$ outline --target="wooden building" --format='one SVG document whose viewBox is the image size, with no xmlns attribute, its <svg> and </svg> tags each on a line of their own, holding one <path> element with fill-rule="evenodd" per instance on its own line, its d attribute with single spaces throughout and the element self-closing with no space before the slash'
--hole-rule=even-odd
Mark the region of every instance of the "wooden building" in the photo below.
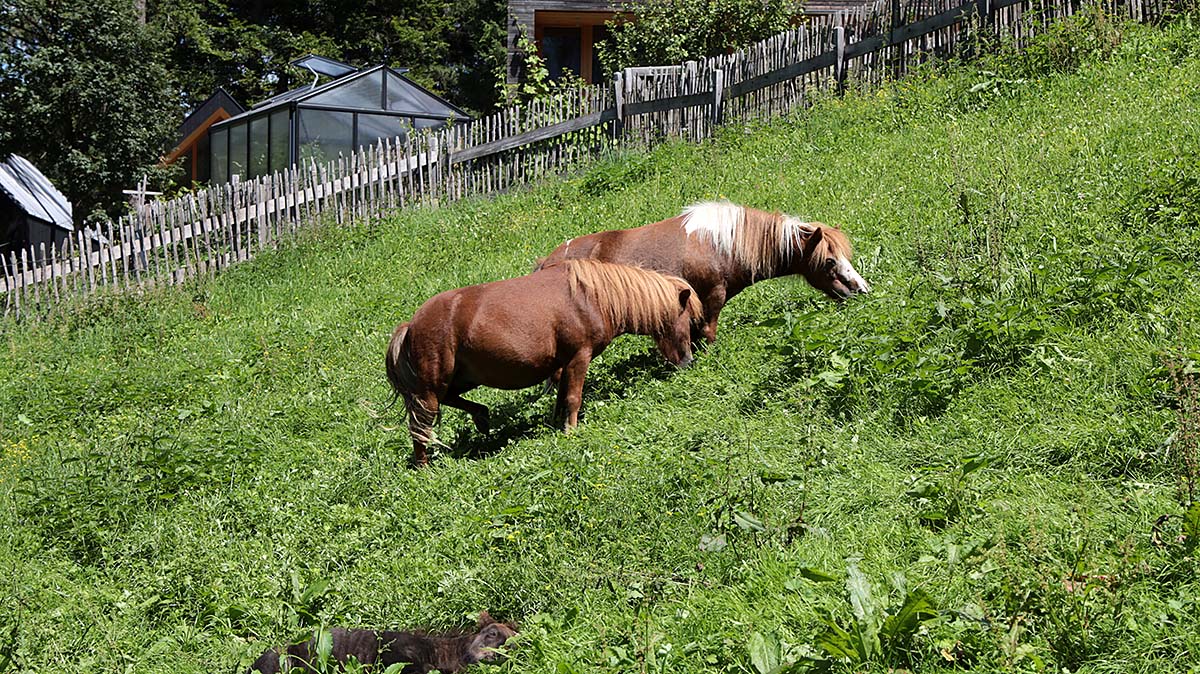
<svg viewBox="0 0 1200 674">
<path fill-rule="evenodd" d="M 162 161 L 165 166 L 181 162 L 185 175 L 184 184 L 208 182 L 210 176 L 209 145 L 209 128 L 220 122 L 243 113 L 247 109 L 222 88 L 218 88 L 216 92 L 184 119 L 179 128 L 179 142 Z"/>
<path fill-rule="evenodd" d="M 565 71 L 573 72 L 589 83 L 596 83 L 602 80 L 595 44 L 607 36 L 606 23 L 618 15 L 620 6 L 629 2 L 602 0 L 508 0 L 508 30 L 507 79 L 509 83 L 517 83 L 521 76 L 523 61 L 519 44 L 522 33 L 534 41 L 545 60 L 551 77 L 557 79 Z"/>
<path fill-rule="evenodd" d="M 523 58 L 519 43 L 522 34 L 532 39 L 544 59 L 551 78 L 556 80 L 565 72 L 572 72 L 588 83 L 599 83 L 603 78 L 595 45 L 609 35 L 605 24 L 622 13 L 621 9 L 640 0 L 508 0 L 506 80 L 510 85 L 520 81 L 523 68 Z M 862 5 L 867 0 L 809 0 L 805 5 L 803 16 L 821 16 Z"/>
</svg>

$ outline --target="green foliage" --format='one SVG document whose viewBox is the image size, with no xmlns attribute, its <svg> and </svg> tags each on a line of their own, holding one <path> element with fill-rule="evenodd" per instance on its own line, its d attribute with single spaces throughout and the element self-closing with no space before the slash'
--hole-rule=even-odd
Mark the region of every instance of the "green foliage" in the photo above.
<svg viewBox="0 0 1200 674">
<path fill-rule="evenodd" d="M 152 33 L 136 23 L 131 3 L 120 0 L 18 0 L 0 5 L 0 155 L 15 152 L 31 160 L 72 201 L 77 222 L 125 211 L 121 190 L 133 188 L 143 175 L 149 174 L 154 185 L 167 176 L 154 166 L 173 135 L 177 102 L 170 89 L 167 69 L 161 55 L 161 44 Z"/>
<path fill-rule="evenodd" d="M 979 499 L 978 492 L 970 487 L 968 479 L 972 473 L 987 466 L 990 461 L 986 457 L 972 456 L 962 461 L 960 465 L 949 473 L 928 477 L 913 476 L 912 485 L 905 493 L 912 498 L 918 509 L 921 522 L 938 531 L 970 514 L 973 506 L 971 502 Z"/>
<path fill-rule="evenodd" d="M 671 65 L 727 52 L 764 39 L 787 29 L 800 11 L 800 3 L 793 0 L 650 0 L 646 2 L 629 3 L 624 8 L 631 16 L 610 22 L 610 37 L 598 45 L 600 61 L 606 72 L 614 72 L 630 66 Z"/>
<path fill-rule="evenodd" d="M 171 47 L 170 62 L 175 80 L 191 106 L 203 101 L 218 86 L 224 86 L 245 105 L 310 81 L 311 73 L 287 65 L 290 61 L 311 52 L 360 65 L 381 63 L 411 69 L 408 75 L 466 109 L 484 111 L 496 105 L 496 93 L 486 86 L 491 73 L 503 62 L 504 20 L 505 5 L 497 0 L 466 0 L 450 3 L 421 0 L 398 2 L 242 3 L 219 0 L 188 0 L 151 5 L 148 19 L 153 29 L 164 36 Z"/>
</svg>

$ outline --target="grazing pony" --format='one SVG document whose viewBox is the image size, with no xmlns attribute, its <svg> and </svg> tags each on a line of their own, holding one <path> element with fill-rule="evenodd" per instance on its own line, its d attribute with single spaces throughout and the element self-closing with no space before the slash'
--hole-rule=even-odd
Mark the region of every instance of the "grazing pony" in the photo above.
<svg viewBox="0 0 1200 674">
<path fill-rule="evenodd" d="M 403 663 L 402 674 L 425 674 L 433 670 L 451 674 L 470 664 L 504 659 L 498 651 L 516 632 L 512 625 L 497 622 L 484 610 L 478 615 L 477 632 L 464 634 L 430 635 L 417 631 L 383 631 L 336 628 L 329 630 L 331 641 L 329 656 L 336 664 L 336 671 L 343 671 L 352 657 L 366 671 L 381 673 L 392 665 Z M 266 650 L 251 666 L 247 674 L 276 674 L 280 672 L 304 672 L 335 671 L 331 663 L 317 662 L 321 658 L 318 639 L 289 646 L 283 654 L 277 649 Z"/>
<path fill-rule="evenodd" d="M 396 327 L 386 353 L 386 372 L 395 394 L 404 399 L 413 445 L 413 464 L 424 465 L 441 403 L 467 411 L 480 433 L 489 432 L 488 408 L 461 396 L 480 385 L 503 389 L 522 389 L 554 377 L 559 386 L 554 418 L 565 419 L 565 431 L 576 427 L 587 366 L 618 334 L 631 333 L 654 336 L 662 353 L 671 362 L 682 367 L 691 362 L 690 325 L 701 316 L 700 304 L 690 286 L 681 279 L 641 269 L 591 260 L 571 260 L 543 268 L 527 276 L 455 289 L 434 296 L 418 309 L 411 321 Z"/>
<path fill-rule="evenodd" d="M 633 229 L 605 231 L 572 239 L 558 246 L 538 267 L 555 264 L 567 259 L 593 259 L 645 268 L 684 278 L 700 297 L 705 317 L 700 333 L 711 344 L 715 339 L 719 313 L 730 299 L 756 281 L 799 273 L 813 286 L 839 302 L 857 293 L 869 293 L 870 287 L 850 263 L 852 251 L 848 238 L 840 230 L 817 222 L 805 222 L 784 214 L 767 212 L 723 201 L 699 203 L 686 208 L 679 216 Z"/>
</svg>

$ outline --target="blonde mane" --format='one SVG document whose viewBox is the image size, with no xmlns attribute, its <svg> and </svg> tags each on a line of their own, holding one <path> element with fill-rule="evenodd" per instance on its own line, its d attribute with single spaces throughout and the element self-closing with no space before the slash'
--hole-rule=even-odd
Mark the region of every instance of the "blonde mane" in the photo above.
<svg viewBox="0 0 1200 674">
<path fill-rule="evenodd" d="M 572 295 L 583 291 L 593 300 L 614 328 L 640 334 L 659 335 L 666 333 L 679 313 L 679 294 L 685 288 L 691 290 L 691 286 L 682 279 L 635 267 L 586 259 L 565 260 L 562 264 L 568 268 Z M 697 294 L 693 291 L 689 296 L 687 310 L 690 318 L 694 323 L 702 318 L 703 311 Z"/>
<path fill-rule="evenodd" d="M 798 245 L 819 227 L 823 229 L 824 238 L 813 251 L 820 252 L 810 260 L 810 264 L 823 262 L 829 254 L 843 253 L 849 259 L 849 241 L 842 232 L 815 222 L 807 222 L 776 212 L 769 212 L 722 201 L 697 203 L 684 209 L 681 215 L 686 234 L 708 241 L 721 253 L 749 272 L 752 279 L 777 276 L 789 266 L 794 255 L 801 254 Z"/>
</svg>

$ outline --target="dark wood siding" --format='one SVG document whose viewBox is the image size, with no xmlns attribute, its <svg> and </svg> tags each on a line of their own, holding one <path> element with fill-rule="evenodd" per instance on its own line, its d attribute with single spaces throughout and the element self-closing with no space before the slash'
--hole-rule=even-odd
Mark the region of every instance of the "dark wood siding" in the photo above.
<svg viewBox="0 0 1200 674">
<path fill-rule="evenodd" d="M 536 11 L 595 12 L 617 12 L 620 5 L 627 4 L 630 0 L 615 3 L 608 0 L 508 0 L 507 52 L 507 81 L 514 84 L 519 77 L 520 61 L 518 54 L 518 41 L 522 31 L 532 40 L 534 36 L 534 20 Z"/>
</svg>

